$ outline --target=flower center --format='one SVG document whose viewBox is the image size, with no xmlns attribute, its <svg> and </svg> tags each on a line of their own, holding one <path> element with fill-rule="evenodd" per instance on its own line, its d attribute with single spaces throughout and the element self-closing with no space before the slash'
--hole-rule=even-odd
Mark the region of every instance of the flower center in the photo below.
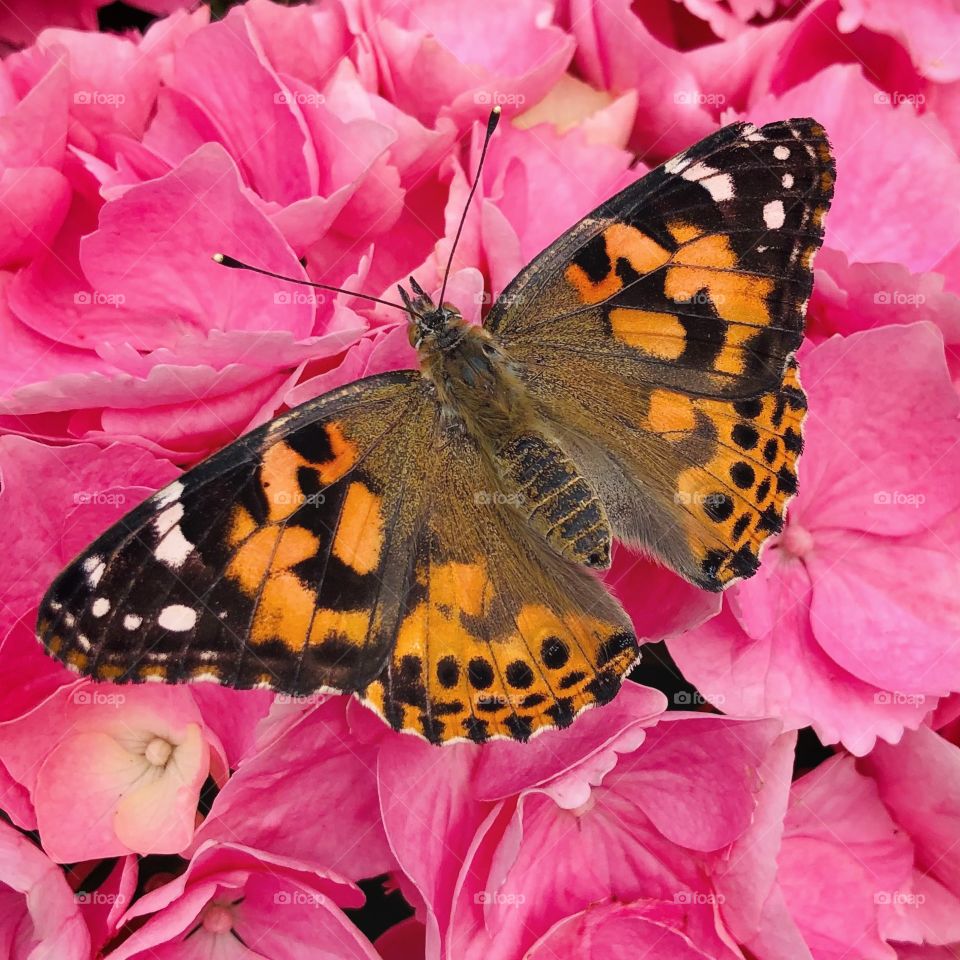
<svg viewBox="0 0 960 960">
<path fill-rule="evenodd" d="M 798 524 L 788 524 L 780 540 L 781 547 L 788 553 L 797 558 L 802 558 L 811 552 L 814 545 L 813 537 L 810 531 Z"/>
<path fill-rule="evenodd" d="M 173 745 L 168 741 L 160 737 L 156 737 L 147 744 L 145 751 L 145 757 L 148 762 L 155 766 L 161 767 L 165 765 L 169 759 L 173 751 Z"/>
<path fill-rule="evenodd" d="M 206 908 L 203 915 L 202 924 L 205 931 L 216 934 L 225 933 L 231 930 L 233 925 L 233 917 L 229 907 L 212 901 Z"/>
<path fill-rule="evenodd" d="M 595 790 L 591 790 L 590 795 L 586 802 L 575 808 L 574 807 L 570 812 L 578 817 L 582 817 L 591 811 L 596 804 Z"/>
</svg>

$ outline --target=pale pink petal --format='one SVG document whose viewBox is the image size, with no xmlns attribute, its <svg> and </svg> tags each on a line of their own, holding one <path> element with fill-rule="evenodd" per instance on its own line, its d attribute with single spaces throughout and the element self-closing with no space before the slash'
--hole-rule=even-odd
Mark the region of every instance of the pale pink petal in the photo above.
<svg viewBox="0 0 960 960">
<path fill-rule="evenodd" d="M 60 960 L 87 960 L 90 954 L 90 936 L 64 875 L 29 839 L 7 824 L 0 820 L 0 943 L 11 957 L 27 956 L 26 947 L 31 946 L 29 958 L 51 957 Z"/>
<path fill-rule="evenodd" d="M 264 199 L 286 204 L 315 192 L 318 174 L 317 159 L 310 142 L 302 113 L 266 59 L 241 7 L 235 9 L 221 22 L 212 24 L 191 34 L 176 53 L 170 87 L 196 99 L 221 132 L 221 141 L 236 159 L 246 182 Z M 234 109 L 237 102 L 246 104 L 245 110 Z M 215 75 L 218 82 L 209 82 Z"/>
<path fill-rule="evenodd" d="M 708 905 L 690 905 L 649 900 L 623 904 L 616 903 L 597 905 L 560 921 L 524 955 L 525 960 L 628 960 L 639 957 L 645 960 L 732 960 L 738 955 L 718 937 L 712 926 L 712 908 Z"/>
<path fill-rule="evenodd" d="M 381 822 L 376 783 L 376 749 L 356 744 L 344 718 L 345 698 L 333 698 L 305 714 L 277 738 L 261 745 L 260 751 L 250 752 L 218 795 L 206 820 L 198 830 L 194 847 L 212 838 L 227 841 L 242 837 L 244 842 L 277 856 L 288 857 L 356 879 L 384 873 L 394 865 Z M 336 811 L 336 830 L 326 815 L 303 818 L 304 808 L 320 811 Z M 301 822 L 298 831 L 289 830 L 290 822 Z M 285 785 L 278 794 L 278 783 Z"/>
<path fill-rule="evenodd" d="M 431 121 L 440 114 L 452 116 L 461 125 L 476 118 L 485 118 L 497 97 L 507 98 L 501 105 L 511 113 L 542 98 L 567 66 L 573 51 L 573 40 L 543 16 L 543 6 L 530 0 L 519 2 L 496 0 L 481 7 L 453 6 L 438 0 L 414 3 L 371 3 L 368 24 L 389 98 L 422 121 Z"/>
<path fill-rule="evenodd" d="M 438 956 L 442 936 L 450 919 L 453 894 L 458 875 L 467 859 L 474 835 L 491 810 L 491 804 L 478 801 L 471 793 L 471 778 L 482 751 L 473 744 L 459 744 L 446 748 L 439 757 L 435 747 L 408 737 L 394 736 L 385 741 L 378 758 L 378 781 L 383 824 L 399 866 L 415 885 L 427 908 L 426 927 L 427 956 Z"/>
<path fill-rule="evenodd" d="M 960 428 L 957 423 L 960 400 L 953 389 L 946 368 L 941 334 L 932 324 L 918 323 L 906 327 L 890 326 L 827 341 L 804 357 L 801 376 L 813 400 L 805 428 L 807 452 L 800 465 L 802 494 L 793 517 L 809 529 L 842 527 L 874 534 L 899 535 L 926 530 L 960 504 L 960 489 L 950 481 L 960 470 Z M 845 464 L 843 471 L 832 467 L 838 461 Z M 926 411 L 919 420 L 915 411 Z"/>
<path fill-rule="evenodd" d="M 118 840 L 133 851 L 140 852 L 172 853 L 182 851 L 189 843 L 193 836 L 199 792 L 209 772 L 209 750 L 198 725 L 190 724 L 183 739 L 174 745 L 166 766 L 155 774 L 149 768 L 117 802 L 113 825 Z M 58 775 L 66 781 L 70 775 L 65 771 Z"/>
<path fill-rule="evenodd" d="M 936 2 L 924 5 L 905 18 L 903 8 L 891 0 L 845 0 L 842 12 L 838 18 L 838 26 L 843 33 L 850 33 L 862 25 L 872 30 L 894 36 L 908 47 L 919 73 L 939 82 L 960 80 L 960 57 L 950 39 L 960 28 L 960 16 L 950 3 Z"/>
<path fill-rule="evenodd" d="M 910 876 L 912 853 L 910 843 L 885 811 L 872 781 L 856 772 L 852 758 L 839 756 L 823 764 L 794 784 L 779 859 L 779 880 L 789 908 L 817 960 L 848 958 L 850 945 L 856 943 L 858 955 L 871 960 L 889 960 L 890 951 L 878 933 L 878 911 L 885 898 L 891 897 Z"/>
<path fill-rule="evenodd" d="M 96 136 L 116 132 L 138 137 L 142 135 L 158 89 L 159 75 L 155 62 L 141 54 L 132 39 L 104 33 L 51 29 L 43 32 L 38 39 L 39 48 L 55 54 L 65 55 L 70 74 L 71 92 L 70 109 L 71 117 L 88 132 Z M 71 132 L 71 140 L 79 135 L 75 127 Z"/>
<path fill-rule="evenodd" d="M 128 309 L 172 313 L 182 318 L 180 333 L 210 330 L 285 330 L 302 337 L 312 332 L 313 306 L 278 297 L 278 281 L 220 266 L 210 260 L 216 251 L 255 261 L 257 266 L 289 276 L 305 278 L 290 248 L 243 192 L 234 163 L 221 147 L 211 144 L 199 149 L 165 177 L 133 188 L 103 208 L 97 231 L 83 241 L 81 254 L 86 274 L 97 289 L 122 296 Z"/>
<path fill-rule="evenodd" d="M 628 0 L 594 5 L 588 0 L 569 0 L 569 16 L 572 32 L 577 41 L 575 63 L 585 78 L 596 87 L 617 92 L 635 88 L 639 94 L 632 145 L 644 156 L 665 159 L 714 130 L 723 101 L 707 101 L 699 79 L 683 55 L 653 34 Z"/>
<path fill-rule="evenodd" d="M 578 772 L 583 764 L 598 756 L 615 758 L 618 750 L 635 749 L 641 741 L 623 740 L 624 734 L 649 725 L 666 710 L 666 700 L 659 692 L 627 680 L 617 697 L 609 705 L 583 713 L 570 728 L 562 730 L 548 730 L 527 744 L 500 741 L 486 745 L 479 755 L 474 784 L 476 795 L 488 800 L 507 798 L 572 772 Z M 601 763 L 608 766 L 605 758 Z"/>
<path fill-rule="evenodd" d="M 883 802 L 898 822 L 909 834 L 916 850 L 918 866 L 938 880 L 956 897 L 960 897 L 960 861 L 956 854 L 955 844 L 960 828 L 960 813 L 953 799 L 960 788 L 960 749 L 927 728 L 907 733 L 899 745 L 879 744 L 876 752 L 860 761 L 860 768 L 874 779 Z"/>
</svg>

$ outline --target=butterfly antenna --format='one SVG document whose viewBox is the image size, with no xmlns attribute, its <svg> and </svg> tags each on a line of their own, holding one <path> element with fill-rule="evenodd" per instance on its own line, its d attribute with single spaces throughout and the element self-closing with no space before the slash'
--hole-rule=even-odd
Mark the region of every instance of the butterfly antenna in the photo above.
<svg viewBox="0 0 960 960">
<path fill-rule="evenodd" d="M 410 312 L 407 307 L 400 304 L 336 286 L 289 277 L 248 264 L 222 253 L 215 253 L 211 258 L 217 263 L 230 268 L 250 271 L 272 278 L 296 284 L 345 294 L 395 308 L 405 312 Z"/>
<path fill-rule="evenodd" d="M 501 113 L 501 106 L 494 106 L 488 118 L 486 132 L 479 161 L 473 182 L 466 201 L 454 239 L 444 274 L 443 282 L 438 302 L 441 307 L 444 302 L 445 291 L 454 256 L 465 222 L 471 202 L 478 185 L 485 158 L 490 141 L 499 121 Z"/>
</svg>

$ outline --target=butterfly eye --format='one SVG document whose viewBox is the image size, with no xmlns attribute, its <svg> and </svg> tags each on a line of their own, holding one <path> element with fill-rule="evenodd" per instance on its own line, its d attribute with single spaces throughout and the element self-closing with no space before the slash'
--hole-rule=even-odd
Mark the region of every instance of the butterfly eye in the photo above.
<svg viewBox="0 0 960 960">
<path fill-rule="evenodd" d="M 408 340 L 411 346 L 418 347 L 421 339 L 421 331 L 416 323 L 410 323 L 407 328 Z"/>
</svg>

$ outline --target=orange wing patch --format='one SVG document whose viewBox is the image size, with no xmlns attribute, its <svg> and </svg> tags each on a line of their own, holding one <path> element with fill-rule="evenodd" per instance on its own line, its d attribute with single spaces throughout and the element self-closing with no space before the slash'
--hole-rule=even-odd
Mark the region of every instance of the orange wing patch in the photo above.
<svg viewBox="0 0 960 960">
<path fill-rule="evenodd" d="M 628 224 L 615 223 L 602 232 L 604 276 L 592 278 L 579 262 L 568 265 L 564 274 L 583 304 L 599 304 L 624 290 L 619 264 L 625 260 L 641 278 L 665 267 L 662 283 L 663 310 L 645 309 L 618 301 L 611 303 L 607 317 L 613 337 L 630 347 L 659 360 L 678 361 L 687 349 L 688 332 L 679 317 L 685 306 L 701 296 L 711 304 L 719 318 L 725 322 L 717 332 L 724 342 L 711 363 L 713 372 L 731 375 L 744 374 L 751 340 L 759 329 L 773 323 L 769 300 L 775 289 L 774 280 L 745 270 L 725 233 L 709 233 L 693 224 L 678 219 L 667 223 L 668 232 L 679 245 L 672 254 L 648 235 Z M 699 322 L 711 323 L 710 317 Z"/>
<path fill-rule="evenodd" d="M 374 494 L 362 482 L 353 481 L 348 488 L 333 545 L 333 554 L 350 568 L 361 574 L 371 573 L 378 566 L 383 547 L 384 521 L 382 510 L 382 499 Z"/>
<path fill-rule="evenodd" d="M 673 314 L 663 312 L 639 310 L 624 308 L 615 308 L 610 311 L 610 319 L 613 335 L 618 339 L 634 348 L 656 357 L 667 360 L 677 360 L 681 355 L 685 347 L 685 332 L 683 327 Z"/>
<path fill-rule="evenodd" d="M 610 268 L 606 276 L 598 281 L 593 281 L 579 264 L 573 263 L 566 268 L 565 277 L 577 291 L 582 302 L 586 304 L 597 303 L 612 296 L 622 289 L 622 281 L 616 270 L 618 259 L 626 259 L 637 273 L 642 275 L 651 272 L 669 261 L 670 253 L 649 236 L 638 229 L 625 223 L 615 223 L 603 231 L 603 239 Z"/>
<path fill-rule="evenodd" d="M 278 521 L 288 518 L 303 504 L 306 496 L 299 475 L 300 469 L 305 469 L 315 474 L 318 486 L 326 487 L 341 479 L 357 462 L 357 445 L 345 438 L 339 425 L 335 421 L 324 425 L 332 456 L 326 461 L 312 462 L 297 452 L 287 443 L 281 440 L 269 446 L 263 451 L 260 472 L 260 482 L 268 504 L 270 521 Z"/>
</svg>

